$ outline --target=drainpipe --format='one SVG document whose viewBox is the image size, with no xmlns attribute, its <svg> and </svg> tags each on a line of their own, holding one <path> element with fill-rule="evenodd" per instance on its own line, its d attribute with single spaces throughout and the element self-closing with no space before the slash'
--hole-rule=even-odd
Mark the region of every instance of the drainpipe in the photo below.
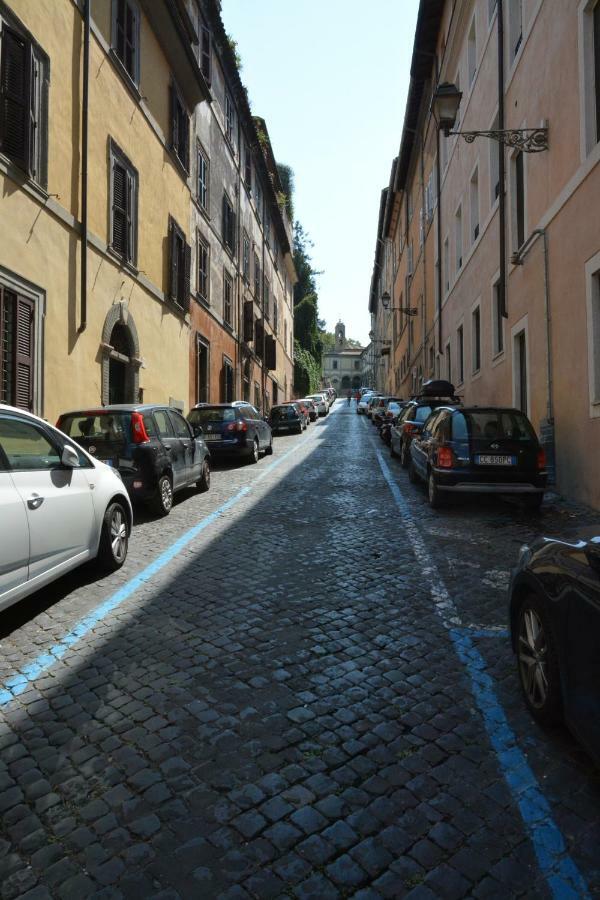
<svg viewBox="0 0 600 900">
<path fill-rule="evenodd" d="M 83 333 L 87 327 L 87 261 L 88 239 L 88 109 L 89 83 L 89 58 L 90 36 L 90 0 L 84 0 L 84 30 L 83 63 L 82 106 L 82 160 L 81 183 L 81 319 L 78 332 Z"/>
<path fill-rule="evenodd" d="M 422 332 L 421 336 L 422 352 L 422 379 L 425 379 L 426 367 L 426 304 L 427 282 L 426 249 L 426 207 L 425 194 L 424 171 L 424 156 L 425 142 L 423 133 L 421 141 L 420 166 L 421 188 L 421 221 L 423 241 L 422 250 L 423 283 L 421 316 L 422 318 Z"/>
<path fill-rule="evenodd" d="M 499 275 L 498 291 L 501 313 L 504 318 L 508 317 L 506 270 L 506 219 L 505 196 L 505 153 L 504 144 L 500 142 L 499 161 Z M 498 130 L 505 130 L 504 89 L 504 37 L 503 0 L 497 0 L 497 33 L 498 55 Z"/>
<path fill-rule="evenodd" d="M 437 193 L 437 242 L 438 254 L 437 277 L 437 288 L 438 344 L 438 353 L 441 354 L 442 350 L 442 307 L 443 285 L 443 262 L 442 231 L 441 202 L 442 196 L 440 153 L 441 152 L 440 137 L 440 130 L 438 126 L 436 129 L 436 171 Z M 439 85 L 439 66 L 437 56 L 435 56 L 435 63 L 436 85 Z"/>
<path fill-rule="evenodd" d="M 547 458 L 548 480 L 551 484 L 556 482 L 555 446 L 553 403 L 553 373 L 552 364 L 550 292 L 548 242 L 546 228 L 537 228 L 529 236 L 521 248 L 512 255 L 511 262 L 516 265 L 523 265 L 525 258 L 536 241 L 541 236 L 543 243 L 543 279 L 544 289 L 545 341 L 547 395 L 546 402 L 546 419 L 541 422 L 540 429 L 541 442 L 545 449 Z"/>
</svg>

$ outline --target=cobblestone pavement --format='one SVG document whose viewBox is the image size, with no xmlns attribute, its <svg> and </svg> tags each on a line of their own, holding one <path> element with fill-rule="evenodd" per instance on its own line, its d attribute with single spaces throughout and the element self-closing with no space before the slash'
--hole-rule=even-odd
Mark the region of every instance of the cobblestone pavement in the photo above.
<svg viewBox="0 0 600 900">
<path fill-rule="evenodd" d="M 80 571 L 0 616 L 0 689 L 21 673 L 17 696 L 0 707 L 0 886 L 1 897 L 316 898 L 572 896 L 544 869 L 521 798 L 474 693 L 473 681 L 429 585 L 432 571 L 445 584 L 455 614 L 483 661 L 481 666 L 567 849 L 548 848 L 577 867 L 591 894 L 600 893 L 600 792 L 597 770 L 563 729 L 544 733 L 533 725 L 520 698 L 505 629 L 506 584 L 520 544 L 541 529 L 554 533 L 592 521 L 590 513 L 552 498 L 537 519 L 502 501 L 461 503 L 436 513 L 385 450 L 389 481 L 376 456 L 382 445 L 367 421 L 339 402 L 334 412 L 301 437 L 278 438 L 275 455 L 254 466 L 220 467 L 208 495 L 185 494 L 165 521 L 138 516 L 125 569 L 97 582 L 93 571 Z M 209 513 L 221 510 L 161 568 L 138 579 L 129 595 L 124 587 Z M 95 612 L 108 597 L 115 601 L 101 613 Z"/>
</svg>

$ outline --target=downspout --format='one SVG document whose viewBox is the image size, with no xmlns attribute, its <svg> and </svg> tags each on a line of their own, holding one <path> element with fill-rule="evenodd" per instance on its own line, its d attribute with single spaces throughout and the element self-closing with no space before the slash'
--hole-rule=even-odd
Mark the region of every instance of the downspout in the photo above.
<svg viewBox="0 0 600 900">
<path fill-rule="evenodd" d="M 424 155 L 425 143 L 423 134 L 421 141 L 420 165 L 421 187 L 421 207 L 422 251 L 423 285 L 421 310 L 422 332 L 421 336 L 422 352 L 422 380 L 424 380 L 426 371 L 426 303 L 427 281 L 426 252 L 426 207 L 425 194 L 424 171 Z"/>
<path fill-rule="evenodd" d="M 505 196 L 505 153 L 504 144 L 500 142 L 499 157 L 499 255 L 499 271 L 498 296 L 502 317 L 508 318 L 506 270 L 506 219 Z M 498 127 L 501 131 L 505 129 L 504 89 L 504 39 L 503 0 L 497 0 L 497 32 L 498 54 Z"/>
<path fill-rule="evenodd" d="M 546 420 L 541 422 L 540 431 L 541 444 L 545 447 L 547 459 L 548 481 L 556 484 L 555 446 L 553 403 L 553 384 L 552 351 L 551 341 L 552 337 L 551 326 L 549 258 L 547 233 L 545 228 L 536 228 L 529 236 L 522 247 L 510 257 L 514 265 L 523 265 L 525 258 L 539 236 L 543 240 L 543 269 L 546 360 L 546 377 L 547 387 L 546 410 Z"/>
<path fill-rule="evenodd" d="M 259 288 L 261 296 L 262 334 L 261 380 L 262 395 L 261 398 L 261 411 L 263 415 L 267 414 L 265 407 L 266 381 L 265 355 L 266 353 L 266 328 L 264 287 L 265 283 L 265 248 L 264 225 L 264 197 L 261 193 L 261 199 L 263 202 L 263 208 L 259 212 L 261 224 L 261 236 L 262 258 L 261 276 L 262 282 Z"/>
<path fill-rule="evenodd" d="M 78 333 L 84 332 L 87 327 L 87 272 L 88 238 L 88 108 L 89 86 L 89 58 L 90 36 L 90 0 L 84 0 L 84 30 L 83 63 L 82 106 L 82 158 L 81 181 L 81 317 Z"/>
<path fill-rule="evenodd" d="M 438 126 L 436 129 L 436 170 L 437 192 L 437 243 L 438 253 L 437 276 L 437 305 L 438 327 L 438 354 L 441 354 L 442 346 L 442 307 L 443 285 L 443 260 L 441 206 L 441 196 L 442 192 L 441 177 L 440 152 L 440 130 Z M 436 55 L 435 60 L 436 86 L 439 82 L 439 68 L 438 59 Z"/>
</svg>

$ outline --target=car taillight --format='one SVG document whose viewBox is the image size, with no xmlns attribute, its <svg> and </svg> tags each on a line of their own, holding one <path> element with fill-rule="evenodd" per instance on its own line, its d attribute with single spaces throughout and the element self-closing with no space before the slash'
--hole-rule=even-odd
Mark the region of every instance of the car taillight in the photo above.
<svg viewBox="0 0 600 900">
<path fill-rule="evenodd" d="M 537 453 L 537 466 L 538 470 L 542 470 L 546 468 L 546 456 L 544 448 L 540 448 Z"/>
<path fill-rule="evenodd" d="M 416 433 L 418 430 L 417 426 L 411 423 L 406 423 L 403 427 L 404 432 L 408 435 L 412 435 Z"/>
<path fill-rule="evenodd" d="M 440 447 L 438 451 L 437 463 L 439 467 L 444 468 L 451 468 L 453 464 L 453 455 L 452 450 L 448 447 Z"/>
<path fill-rule="evenodd" d="M 132 431 L 132 439 L 134 444 L 140 444 L 149 441 L 149 437 L 146 431 L 143 416 L 141 413 L 134 412 L 131 417 Z"/>
<path fill-rule="evenodd" d="M 249 429 L 247 423 L 243 420 L 239 420 L 239 421 L 231 423 L 226 427 L 226 431 L 232 431 L 245 432 Z"/>
</svg>

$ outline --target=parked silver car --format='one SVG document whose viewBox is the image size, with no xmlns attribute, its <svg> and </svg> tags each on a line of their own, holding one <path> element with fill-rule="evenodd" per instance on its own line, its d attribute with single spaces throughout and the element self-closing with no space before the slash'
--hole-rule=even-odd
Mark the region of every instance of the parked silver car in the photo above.
<svg viewBox="0 0 600 900">
<path fill-rule="evenodd" d="M 104 569 L 115 570 L 125 563 L 132 521 L 132 508 L 125 488 L 118 472 L 92 457 L 57 429 L 35 416 L 16 408 L 0 404 L 0 611 L 90 559 L 97 556 Z"/>
</svg>

